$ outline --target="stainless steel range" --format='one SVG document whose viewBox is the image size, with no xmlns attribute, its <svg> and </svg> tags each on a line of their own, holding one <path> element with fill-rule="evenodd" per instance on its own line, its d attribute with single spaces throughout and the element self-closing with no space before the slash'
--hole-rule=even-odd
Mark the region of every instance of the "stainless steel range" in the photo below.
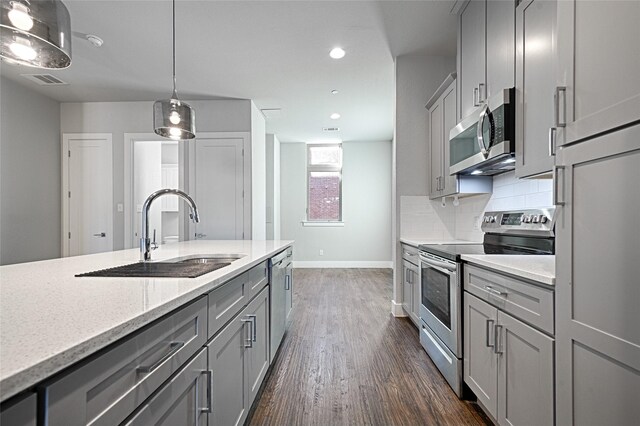
<svg viewBox="0 0 640 426">
<path fill-rule="evenodd" d="M 421 321 L 420 340 L 422 345 L 459 397 L 462 393 L 462 285 L 461 281 L 463 265 L 459 257 L 464 254 L 516 254 L 521 255 L 554 254 L 555 250 L 554 237 L 555 207 L 541 209 L 487 212 L 484 217 L 481 229 L 485 232 L 483 244 L 420 245 L 421 293 L 420 315 Z"/>
</svg>

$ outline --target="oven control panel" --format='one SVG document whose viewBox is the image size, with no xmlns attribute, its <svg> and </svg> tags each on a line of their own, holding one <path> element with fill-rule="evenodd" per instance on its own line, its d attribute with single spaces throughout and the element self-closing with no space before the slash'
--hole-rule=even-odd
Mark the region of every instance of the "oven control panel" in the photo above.
<svg viewBox="0 0 640 426">
<path fill-rule="evenodd" d="M 490 211 L 486 212 L 482 220 L 481 230 L 487 233 L 514 233 L 545 236 L 552 236 L 555 223 L 555 207 L 537 209 L 526 209 L 514 211 Z"/>
</svg>

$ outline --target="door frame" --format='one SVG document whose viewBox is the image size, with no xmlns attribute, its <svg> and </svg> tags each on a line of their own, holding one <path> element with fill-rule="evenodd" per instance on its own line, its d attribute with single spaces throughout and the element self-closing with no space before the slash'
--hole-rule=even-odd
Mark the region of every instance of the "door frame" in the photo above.
<svg viewBox="0 0 640 426">
<path fill-rule="evenodd" d="M 195 189 L 196 178 L 195 173 L 195 146 L 197 139 L 242 139 L 243 153 L 243 191 L 244 195 L 243 200 L 243 229 L 244 239 L 251 239 L 251 225 L 252 221 L 251 208 L 252 199 L 251 184 L 251 132 L 199 132 L 197 137 L 188 142 L 188 180 L 186 183 L 186 187 L 191 194 Z M 188 229 L 189 237 L 195 233 L 195 226 L 193 222 L 189 220 Z"/>
<path fill-rule="evenodd" d="M 152 132 L 146 132 L 144 133 L 124 133 L 124 213 L 124 249 L 137 248 L 138 242 L 132 232 L 134 228 L 133 224 L 134 194 L 133 186 L 134 166 L 134 146 L 136 142 L 161 142 L 166 139 Z M 185 160 L 186 144 L 178 140 L 178 164 L 179 176 L 178 189 L 185 189 Z M 185 226 L 179 226 L 179 240 L 190 239 L 185 237 Z M 179 208 L 179 224 L 184 224 L 184 210 Z"/>
<path fill-rule="evenodd" d="M 107 214 L 107 233 L 110 244 L 111 251 L 113 251 L 114 243 L 113 232 L 114 228 L 113 221 L 113 154 L 112 133 L 62 133 L 62 160 L 61 164 L 62 184 L 61 198 L 62 212 L 61 241 L 61 249 L 62 257 L 69 257 L 69 240 L 68 235 L 70 231 L 70 227 L 69 198 L 68 194 L 70 190 L 69 173 L 69 144 L 70 140 L 79 139 L 87 140 L 94 139 L 105 139 L 107 148 L 111 155 L 107 156 L 107 168 L 110 172 L 110 179 L 108 179 L 108 187 L 107 192 L 110 207 Z"/>
</svg>

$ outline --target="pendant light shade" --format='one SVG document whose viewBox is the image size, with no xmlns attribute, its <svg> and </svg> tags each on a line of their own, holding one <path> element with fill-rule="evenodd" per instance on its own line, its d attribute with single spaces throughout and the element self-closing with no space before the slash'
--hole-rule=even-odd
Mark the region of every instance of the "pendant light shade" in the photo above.
<svg viewBox="0 0 640 426">
<path fill-rule="evenodd" d="M 179 100 L 175 97 L 167 100 L 159 100 L 154 103 L 154 125 L 155 133 L 163 137 L 179 140 L 191 139 L 195 138 L 195 110 L 185 103 Z"/>
<path fill-rule="evenodd" d="M 47 69 L 61 69 L 69 67 L 71 63 L 71 37 L 70 16 L 68 10 L 60 0 L 19 0 L 7 1 L 3 0 L 0 9 L 0 57 L 8 62 L 33 67 Z"/>
<path fill-rule="evenodd" d="M 179 100 L 176 91 L 176 79 L 175 66 L 176 62 L 175 45 L 175 0 L 173 0 L 173 92 L 171 98 L 166 100 L 160 100 L 155 102 L 153 111 L 154 119 L 154 129 L 155 133 L 163 137 L 179 140 L 191 139 L 195 138 L 195 110 L 185 102 Z"/>
</svg>

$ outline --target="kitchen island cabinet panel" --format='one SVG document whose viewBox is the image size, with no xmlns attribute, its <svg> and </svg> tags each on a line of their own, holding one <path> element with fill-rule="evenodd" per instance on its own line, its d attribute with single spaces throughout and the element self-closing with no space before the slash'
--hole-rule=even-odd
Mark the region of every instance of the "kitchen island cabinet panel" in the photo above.
<svg viewBox="0 0 640 426">
<path fill-rule="evenodd" d="M 211 393 L 209 375 L 207 368 L 207 361 L 206 350 L 204 349 L 169 381 L 162 386 L 153 397 L 142 405 L 130 419 L 124 422 L 124 426 L 143 426 L 147 425 L 166 426 L 185 425 L 206 426 Z"/>
<path fill-rule="evenodd" d="M 31 393 L 25 397 L 16 397 L 17 401 L 11 401 L 7 407 L 3 405 L 2 410 L 0 413 L 0 425 L 7 426 L 36 426 L 37 422 L 37 397 L 35 393 Z"/>
</svg>

